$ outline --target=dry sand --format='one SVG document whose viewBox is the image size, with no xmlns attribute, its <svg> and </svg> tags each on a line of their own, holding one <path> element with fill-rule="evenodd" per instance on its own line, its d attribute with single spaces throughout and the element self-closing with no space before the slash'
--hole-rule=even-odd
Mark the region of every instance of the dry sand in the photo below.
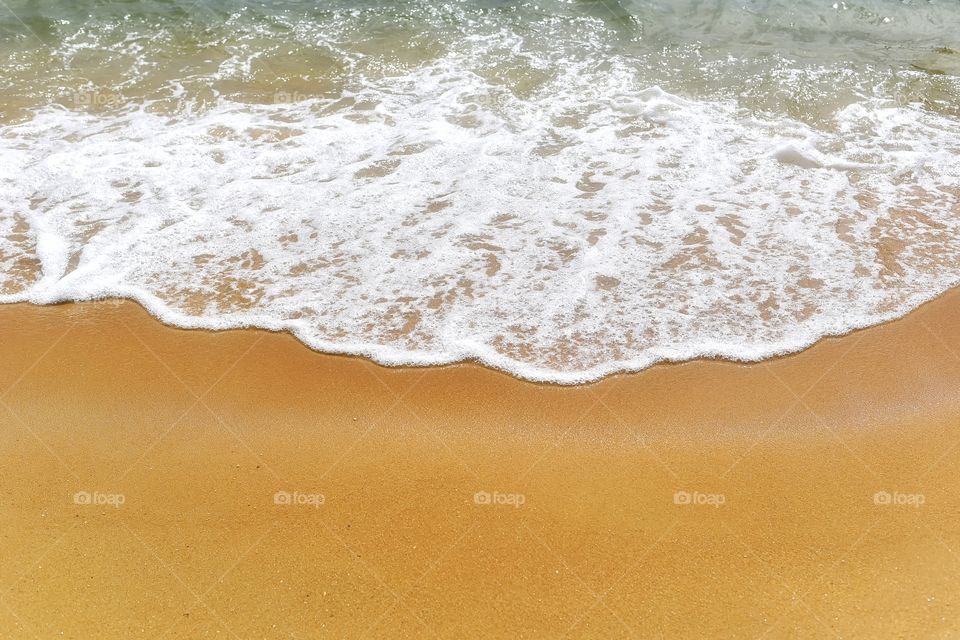
<svg viewBox="0 0 960 640">
<path fill-rule="evenodd" d="M 530 384 L 472 365 L 427 369 L 385 369 L 360 359 L 314 354 L 289 336 L 258 331 L 188 332 L 163 326 L 132 302 L 0 307 L 0 638 L 668 638 L 960 638 L 960 293 L 953 292 L 898 321 L 821 343 L 800 354 L 750 366 L 712 361 L 670 365 L 575 388 Z"/>
</svg>

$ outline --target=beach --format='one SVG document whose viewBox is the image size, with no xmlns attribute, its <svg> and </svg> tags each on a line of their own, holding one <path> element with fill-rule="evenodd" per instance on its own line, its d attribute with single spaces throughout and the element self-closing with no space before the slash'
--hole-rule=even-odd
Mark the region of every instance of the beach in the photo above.
<svg viewBox="0 0 960 640">
<path fill-rule="evenodd" d="M 132 302 L 0 306 L 4 356 L 0 371 L 0 637 L 25 638 L 603 637 L 670 638 L 951 637 L 960 633 L 960 522 L 955 467 L 960 451 L 960 293 L 954 290 L 894 322 L 822 341 L 801 353 L 749 365 L 711 360 L 659 366 L 574 387 L 530 383 L 472 364 L 430 368 L 383 368 L 364 359 L 317 354 L 286 334 L 258 330 L 190 331 L 164 326 Z"/>
<path fill-rule="evenodd" d="M 960 3 L 898 0 L 135 0 L 0 0 L 0 635 L 0 639 L 601 639 L 960 638 L 960 88 Z"/>
</svg>

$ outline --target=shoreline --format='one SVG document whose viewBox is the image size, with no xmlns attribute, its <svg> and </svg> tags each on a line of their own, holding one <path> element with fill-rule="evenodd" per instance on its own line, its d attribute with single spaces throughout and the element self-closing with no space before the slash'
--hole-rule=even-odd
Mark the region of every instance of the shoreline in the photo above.
<svg viewBox="0 0 960 640">
<path fill-rule="evenodd" d="M 476 366 L 501 373 L 522 382 L 568 387 L 595 384 L 611 377 L 641 374 L 651 368 L 692 363 L 719 362 L 742 365 L 760 364 L 799 354 L 825 340 L 841 338 L 898 321 L 943 298 L 951 299 L 960 296 L 960 283 L 956 283 L 939 293 L 923 296 L 905 311 L 890 311 L 868 321 L 848 326 L 841 330 L 827 329 L 790 346 L 781 345 L 766 355 L 746 356 L 729 355 L 722 351 L 709 351 L 694 357 L 659 356 L 647 364 L 629 365 L 623 361 L 616 365 L 606 365 L 585 370 L 559 380 L 560 371 L 539 369 L 531 365 L 519 365 L 520 369 L 529 368 L 529 374 L 520 374 L 517 362 L 495 352 L 485 357 L 480 354 L 457 356 L 439 360 L 390 347 L 368 344 L 348 349 L 339 344 L 314 345 L 295 327 L 286 322 L 245 323 L 236 321 L 225 324 L 219 319 L 207 319 L 173 310 L 153 295 L 133 292 L 104 298 L 38 302 L 22 299 L 20 294 L 0 295 L 0 306 L 19 305 L 42 306 L 132 303 L 146 311 L 158 322 L 172 329 L 213 332 L 241 330 L 288 334 L 310 351 L 326 356 L 362 358 L 384 369 L 411 368 L 416 369 L 449 367 L 461 365 Z M 386 349 L 390 356 L 376 355 L 376 349 Z"/>
<path fill-rule="evenodd" d="M 960 292 L 955 289 L 899 319 L 817 343 L 801 352 L 749 365 L 714 360 L 667 364 L 578 386 L 531 383 L 477 364 L 391 369 L 361 358 L 315 353 L 290 335 L 259 330 L 199 331 L 169 328 L 132 301 L 0 306 L 5 358 L 0 377 L 0 541 L 0 637 L 67 637 L 506 637 L 942 637 L 960 633 L 960 531 L 954 469 L 960 455 Z"/>
</svg>

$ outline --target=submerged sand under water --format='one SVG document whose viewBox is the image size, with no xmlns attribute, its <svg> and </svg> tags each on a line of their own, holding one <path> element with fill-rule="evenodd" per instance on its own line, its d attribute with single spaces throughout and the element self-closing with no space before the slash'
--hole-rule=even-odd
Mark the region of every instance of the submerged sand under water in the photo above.
<svg viewBox="0 0 960 640">
<path fill-rule="evenodd" d="M 16 35 L 0 46 L 9 59 L 0 107 L 0 302 L 48 303 L 118 296 L 136 299 L 165 322 L 185 327 L 287 329 L 315 350 L 368 356 L 383 364 L 436 364 L 475 359 L 527 379 L 576 384 L 659 362 L 713 356 L 751 361 L 804 348 L 819 339 L 901 316 L 960 281 L 960 129 L 956 8 L 946 3 L 696 2 L 402 2 L 264 3 L 156 1 L 132 5 L 77 2 L 14 3 L 0 18 L 0 29 Z"/>
</svg>

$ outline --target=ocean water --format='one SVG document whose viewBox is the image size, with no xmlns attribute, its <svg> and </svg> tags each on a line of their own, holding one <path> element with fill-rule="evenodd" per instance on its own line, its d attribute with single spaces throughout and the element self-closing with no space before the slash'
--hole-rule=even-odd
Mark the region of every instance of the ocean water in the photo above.
<svg viewBox="0 0 960 640">
<path fill-rule="evenodd" d="M 49 303 L 120 296 L 136 299 L 164 321 L 186 327 L 258 327 L 290 331 L 315 350 L 365 355 L 385 364 L 436 364 L 473 359 L 532 380 L 577 383 L 662 362 L 713 356 L 750 361 L 800 349 L 822 338 L 897 317 L 960 282 L 960 3 L 953 0 L 629 0 L 451 1 L 5 0 L 0 15 L 0 302 Z"/>
</svg>

